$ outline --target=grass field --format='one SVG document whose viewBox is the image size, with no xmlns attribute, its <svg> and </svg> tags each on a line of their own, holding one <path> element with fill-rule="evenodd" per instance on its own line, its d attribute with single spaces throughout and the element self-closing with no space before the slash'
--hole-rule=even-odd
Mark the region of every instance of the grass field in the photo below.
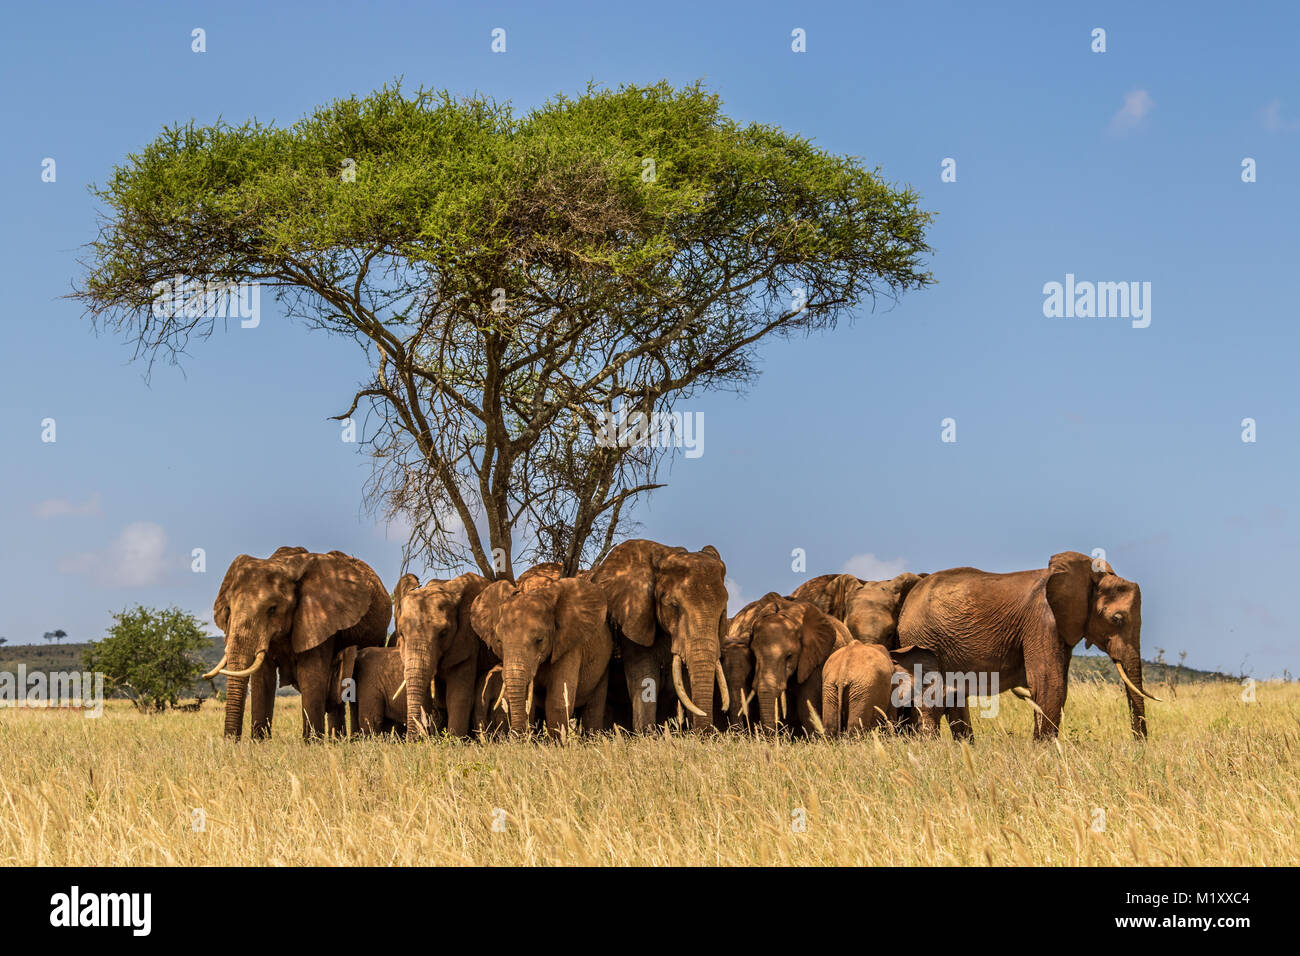
<svg viewBox="0 0 1300 956">
<path fill-rule="evenodd" d="M 275 740 L 259 743 L 222 741 L 220 706 L 211 702 L 199 713 L 142 714 L 113 701 L 98 720 L 67 711 L 0 710 L 0 864 L 190 865 L 617 864 L 1297 865 L 1297 817 L 1300 813 L 1300 684 L 1260 683 L 1250 705 L 1234 683 L 1184 683 L 1173 700 L 1147 704 L 1152 736 L 1144 745 L 1129 739 L 1124 699 L 1113 685 L 1072 681 L 1061 745 L 1033 743 L 1029 707 L 1005 694 L 997 718 L 977 720 L 974 746 L 885 736 L 846 741 L 772 741 L 737 736 L 602 737 L 573 744 L 351 741 L 303 745 L 295 698 L 278 698 Z"/>
</svg>

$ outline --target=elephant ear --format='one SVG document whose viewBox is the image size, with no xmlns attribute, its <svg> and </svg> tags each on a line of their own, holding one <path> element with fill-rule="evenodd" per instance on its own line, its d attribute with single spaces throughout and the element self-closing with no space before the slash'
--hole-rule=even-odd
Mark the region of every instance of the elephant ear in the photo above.
<svg viewBox="0 0 1300 956">
<path fill-rule="evenodd" d="M 909 572 L 903 572 L 892 579 L 889 583 L 891 589 L 896 597 L 896 603 L 894 609 L 896 618 L 907 595 L 916 584 L 921 580 L 923 576 Z"/>
<path fill-rule="evenodd" d="M 293 623 L 291 641 L 293 652 L 300 654 L 319 646 L 334 635 L 358 624 L 370 608 L 372 599 L 371 582 L 365 573 L 365 566 L 348 556 L 333 554 L 309 555 L 299 578 L 298 600 Z"/>
<path fill-rule="evenodd" d="M 919 690 L 915 685 L 911 672 L 896 663 L 891 676 L 891 683 L 890 704 L 896 708 L 920 707 L 921 703 L 919 696 Z"/>
<path fill-rule="evenodd" d="M 593 639 L 606 624 L 607 605 L 603 592 L 593 584 L 574 578 L 564 578 L 553 583 L 555 626 L 555 636 L 552 653 L 552 660 L 556 660 Z"/>
<path fill-rule="evenodd" d="M 394 619 L 399 629 L 402 612 L 402 604 L 408 592 L 419 587 L 419 580 L 413 573 L 406 573 L 399 580 L 393 593 Z"/>
<path fill-rule="evenodd" d="M 825 607 L 818 605 L 819 609 L 837 619 L 844 620 L 848 614 L 854 597 L 863 586 L 863 582 L 855 576 L 850 574 L 841 574 L 830 581 L 826 589 Z"/>
<path fill-rule="evenodd" d="M 328 696 L 329 702 L 333 704 L 342 703 L 342 690 L 344 682 L 349 679 L 354 679 L 358 648 L 354 646 L 346 648 L 336 655 L 335 668 Z"/>
<path fill-rule="evenodd" d="M 1103 574 L 1111 572 L 1109 566 L 1102 562 L 1104 570 L 1094 571 L 1092 558 L 1079 552 L 1063 552 L 1050 558 L 1045 586 L 1046 599 L 1055 619 L 1057 633 L 1062 642 L 1073 647 L 1084 637 L 1089 614 L 1093 587 Z"/>
<path fill-rule="evenodd" d="M 496 632 L 497 625 L 507 600 L 517 592 L 513 583 L 502 580 L 487 585 L 471 603 L 470 622 L 473 630 L 478 636 L 498 658 L 502 658 L 502 643 Z"/>
<path fill-rule="evenodd" d="M 226 573 L 213 606 L 213 623 L 225 634 L 228 630 L 230 611 L 230 596 L 239 585 L 240 580 L 260 560 L 242 553 L 233 560 Z"/>
<path fill-rule="evenodd" d="M 627 639 L 641 646 L 652 646 L 657 632 L 657 619 L 655 599 L 656 569 L 662 557 L 673 549 L 645 540 L 625 541 L 614 548 L 592 575 L 592 580 L 600 587 L 606 598 L 609 617 Z"/>
<path fill-rule="evenodd" d="M 801 647 L 797 672 L 797 680 L 801 683 L 809 678 L 814 670 L 820 669 L 835 648 L 838 634 L 830 617 L 811 604 L 804 604 L 800 633 L 800 641 Z"/>
</svg>

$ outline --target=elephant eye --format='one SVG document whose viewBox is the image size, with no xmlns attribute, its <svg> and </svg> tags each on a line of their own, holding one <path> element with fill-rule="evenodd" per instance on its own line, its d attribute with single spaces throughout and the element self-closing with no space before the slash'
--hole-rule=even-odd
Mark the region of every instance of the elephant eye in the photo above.
<svg viewBox="0 0 1300 956">
<path fill-rule="evenodd" d="M 1112 623 L 1119 625 L 1124 623 L 1125 615 L 1123 612 L 1116 612 L 1111 615 Z"/>
</svg>

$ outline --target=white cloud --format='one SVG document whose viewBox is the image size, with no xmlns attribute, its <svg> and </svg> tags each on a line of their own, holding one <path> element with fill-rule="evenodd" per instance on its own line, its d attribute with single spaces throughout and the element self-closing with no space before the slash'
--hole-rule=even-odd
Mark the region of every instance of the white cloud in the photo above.
<svg viewBox="0 0 1300 956">
<path fill-rule="evenodd" d="M 69 516 L 93 516 L 101 513 L 101 496 L 99 492 L 93 492 L 85 502 L 76 502 L 69 499 L 55 498 L 46 499 L 37 504 L 33 510 L 35 516 L 42 519 Z"/>
<path fill-rule="evenodd" d="M 1282 116 L 1282 103 L 1279 99 L 1275 99 L 1260 111 L 1260 119 L 1266 129 L 1272 132 L 1282 132 L 1300 129 L 1300 121 L 1290 120 Z"/>
<path fill-rule="evenodd" d="M 1154 107 L 1154 101 L 1145 89 L 1136 89 L 1125 94 L 1123 105 L 1111 120 L 1111 131 L 1123 131 L 1132 129 L 1140 125 Z"/>
<path fill-rule="evenodd" d="M 740 583 L 728 575 L 724 580 L 724 584 L 728 593 L 728 615 L 733 616 L 749 602 L 744 597 Z"/>
<path fill-rule="evenodd" d="M 163 528 L 154 522 L 134 522 L 123 527 L 117 538 L 103 551 L 77 553 L 64 559 L 58 564 L 61 573 L 85 575 L 100 586 L 136 588 L 160 584 L 166 571 L 177 563 L 169 560 L 167 553 L 167 538 Z"/>
<path fill-rule="evenodd" d="M 842 567 L 841 572 L 851 574 L 863 580 L 886 580 L 891 579 L 905 570 L 906 559 L 902 557 L 887 560 L 879 558 L 871 552 L 852 556 Z"/>
</svg>

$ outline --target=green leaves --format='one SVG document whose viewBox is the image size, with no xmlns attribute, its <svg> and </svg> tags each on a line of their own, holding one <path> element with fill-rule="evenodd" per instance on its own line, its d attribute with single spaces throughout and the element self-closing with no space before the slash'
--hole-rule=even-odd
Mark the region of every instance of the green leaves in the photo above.
<svg viewBox="0 0 1300 956">
<path fill-rule="evenodd" d="M 108 635 L 100 641 L 90 643 L 83 654 L 83 665 L 87 670 L 104 674 L 106 684 L 125 693 L 142 709 L 161 710 L 176 705 L 178 699 L 206 669 L 197 656 L 212 645 L 197 619 L 175 607 L 164 610 L 137 607 L 116 613 Z"/>
<path fill-rule="evenodd" d="M 258 123 L 173 126 L 115 170 L 99 195 L 108 210 L 77 295 L 94 319 L 134 337 L 142 354 L 171 358 L 216 327 L 209 317 L 155 313 L 152 284 L 175 277 L 261 283 L 279 292 L 285 311 L 315 327 L 350 336 L 364 347 L 376 375 L 352 401 L 370 400 L 381 423 L 372 452 L 384 474 L 369 489 L 412 520 L 426 557 L 466 559 L 489 571 L 488 549 L 471 533 L 468 552 L 439 551 L 447 529 L 486 516 L 490 546 L 511 554 L 513 527 L 546 528 L 552 540 L 565 538 L 566 563 L 629 489 L 650 486 L 660 450 L 592 450 L 592 435 L 575 426 L 624 401 L 653 410 L 702 387 L 739 387 L 756 375 L 756 350 L 766 336 L 831 327 L 866 299 L 926 285 L 926 214 L 911 190 L 894 188 L 853 159 L 825 153 L 806 138 L 769 126 L 740 124 L 723 114 L 720 99 L 699 84 L 678 88 L 662 82 L 558 96 L 521 116 L 494 100 L 391 87 L 329 103 L 286 128 Z"/>
</svg>

